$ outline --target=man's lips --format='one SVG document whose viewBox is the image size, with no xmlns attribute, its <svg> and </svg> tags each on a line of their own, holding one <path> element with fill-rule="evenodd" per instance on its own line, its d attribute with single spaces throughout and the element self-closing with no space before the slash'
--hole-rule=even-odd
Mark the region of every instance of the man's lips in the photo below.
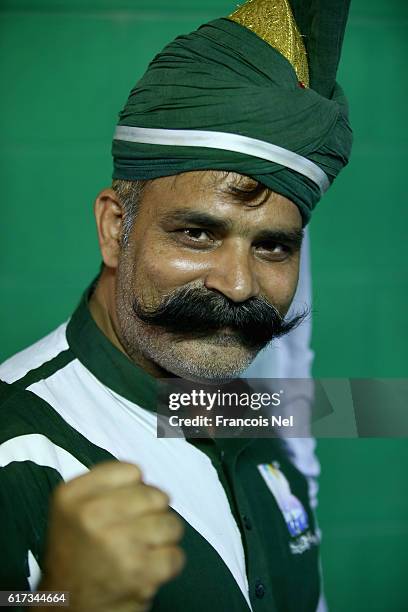
<svg viewBox="0 0 408 612">
<path fill-rule="evenodd" d="M 236 329 L 232 327 L 228 326 L 217 329 L 217 332 L 222 335 L 235 335 L 238 333 Z"/>
<path fill-rule="evenodd" d="M 194 332 L 176 332 L 176 335 L 182 338 L 190 338 L 194 339 L 199 338 L 203 340 L 207 339 L 210 340 L 215 341 L 218 339 L 223 339 L 226 341 L 228 340 L 235 343 L 237 342 L 242 343 L 239 330 L 237 328 L 230 326 L 226 326 L 222 327 L 214 327 L 213 329 L 209 329 L 205 331 L 201 331 L 198 329 Z"/>
</svg>

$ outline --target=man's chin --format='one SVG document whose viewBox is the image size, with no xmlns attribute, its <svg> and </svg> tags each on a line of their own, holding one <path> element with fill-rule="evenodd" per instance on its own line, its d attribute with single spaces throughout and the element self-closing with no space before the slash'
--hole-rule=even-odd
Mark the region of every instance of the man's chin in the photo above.
<svg viewBox="0 0 408 612">
<path fill-rule="evenodd" d="M 177 376 L 196 382 L 211 383 L 217 383 L 226 382 L 240 375 L 251 363 L 261 348 L 247 348 L 237 334 L 217 332 L 201 337 L 185 337 L 178 336 L 174 341 L 171 364 L 160 364 L 166 369 Z"/>
<path fill-rule="evenodd" d="M 204 333 L 180 334 L 173 334 L 173 342 L 186 345 L 188 342 L 194 346 L 223 347 L 236 347 L 237 350 L 256 355 L 256 353 L 266 346 L 267 342 L 257 342 L 252 338 L 244 337 L 238 332 L 231 328 L 228 327 Z"/>
<path fill-rule="evenodd" d="M 175 341 L 178 345 L 183 344 L 183 345 L 207 347 L 235 347 L 238 351 L 246 349 L 246 346 L 238 336 L 229 334 L 219 333 L 215 333 L 204 336 L 176 336 Z"/>
</svg>

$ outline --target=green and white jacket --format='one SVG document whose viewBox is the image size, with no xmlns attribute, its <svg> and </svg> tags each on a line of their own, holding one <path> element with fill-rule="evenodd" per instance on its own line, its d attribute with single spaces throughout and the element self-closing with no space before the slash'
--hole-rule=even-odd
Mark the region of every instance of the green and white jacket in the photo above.
<svg viewBox="0 0 408 612">
<path fill-rule="evenodd" d="M 248 612 L 316 612 L 320 591 L 318 539 L 314 516 L 309 503 L 307 481 L 290 460 L 282 442 L 277 439 L 159 439 L 156 435 L 156 382 L 110 343 L 94 322 L 88 307 L 91 284 L 70 320 L 41 340 L 0 365 L 0 586 L 0 590 L 34 590 L 41 577 L 50 494 L 61 480 L 67 481 L 84 473 L 99 462 L 114 459 L 136 463 L 141 468 L 145 481 L 162 489 L 170 496 L 171 506 L 186 525 L 182 543 L 188 561 L 181 575 L 160 589 L 154 601 L 153 612 Z"/>
</svg>

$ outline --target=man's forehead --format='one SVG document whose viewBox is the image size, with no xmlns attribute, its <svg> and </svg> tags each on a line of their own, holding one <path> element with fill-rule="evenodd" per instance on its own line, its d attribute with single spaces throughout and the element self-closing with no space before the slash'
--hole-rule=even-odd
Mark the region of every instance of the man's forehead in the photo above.
<svg viewBox="0 0 408 612">
<path fill-rule="evenodd" d="M 269 198 L 291 201 L 286 198 L 274 192 L 261 183 L 249 176 L 233 172 L 217 170 L 188 171 L 176 175 L 159 178 L 150 181 L 149 190 L 152 194 L 159 195 L 161 204 L 175 202 L 204 201 L 208 202 L 213 199 L 219 201 L 233 202 L 237 203 L 242 202 L 246 204 L 255 206 L 261 204 Z"/>
<path fill-rule="evenodd" d="M 207 170 L 188 172 L 151 181 L 152 189 L 149 199 L 155 200 L 155 207 L 158 215 L 169 219 L 173 210 L 180 216 L 180 210 L 185 210 L 217 215 L 217 217 L 241 217 L 243 212 L 252 209 L 252 217 L 257 216 L 261 219 L 290 227 L 301 226 L 302 220 L 297 206 L 287 198 L 272 191 L 251 177 L 233 172 Z"/>
<path fill-rule="evenodd" d="M 202 171 L 194 171 L 181 173 L 169 178 L 172 180 L 172 189 L 182 188 L 187 185 L 194 186 L 198 189 L 209 188 L 216 190 L 223 190 L 227 191 L 234 188 L 247 191 L 251 191 L 257 189 L 266 191 L 268 188 L 249 176 L 235 172 L 219 170 L 204 170 Z"/>
</svg>

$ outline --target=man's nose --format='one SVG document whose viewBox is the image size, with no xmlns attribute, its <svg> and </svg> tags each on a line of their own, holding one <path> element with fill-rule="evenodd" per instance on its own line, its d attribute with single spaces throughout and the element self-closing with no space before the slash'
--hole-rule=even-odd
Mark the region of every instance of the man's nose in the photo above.
<svg viewBox="0 0 408 612">
<path fill-rule="evenodd" d="M 227 245 L 225 244 L 214 253 L 211 267 L 206 276 L 204 284 L 207 289 L 215 290 L 221 293 L 234 302 L 242 302 L 252 297 L 259 295 L 259 288 L 253 265 L 251 254 L 248 248 L 243 245 Z"/>
</svg>

